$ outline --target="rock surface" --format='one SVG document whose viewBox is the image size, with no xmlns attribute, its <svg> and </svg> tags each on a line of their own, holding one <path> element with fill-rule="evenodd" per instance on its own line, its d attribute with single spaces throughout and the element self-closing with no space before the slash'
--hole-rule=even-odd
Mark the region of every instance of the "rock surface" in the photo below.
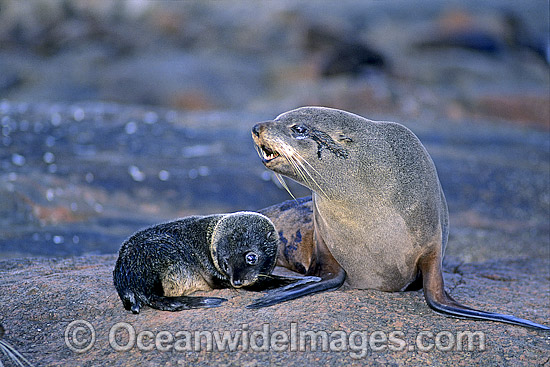
<svg viewBox="0 0 550 367">
<path fill-rule="evenodd" d="M 207 294 L 230 299 L 219 308 L 170 313 L 145 308 L 138 316 L 125 311 L 112 285 L 112 271 L 116 257 L 111 255 L 59 259 L 39 259 L 33 258 L 0 262 L 1 285 L 0 290 L 5 338 L 37 366 L 90 366 L 114 364 L 121 366 L 237 365 L 246 366 L 283 365 L 291 366 L 336 365 L 344 366 L 389 364 L 502 366 L 506 365 L 543 366 L 549 363 L 550 337 L 548 333 L 495 323 L 453 319 L 435 314 L 425 304 L 422 292 L 388 293 L 374 291 L 344 290 L 322 293 L 260 310 L 248 310 L 243 307 L 260 295 L 253 292 L 230 290 L 217 290 Z M 521 259 L 452 266 L 446 266 L 445 278 L 453 296 L 466 304 L 488 310 L 509 313 L 543 323 L 549 319 L 548 296 L 550 289 L 547 260 Z M 315 341 L 316 351 L 307 337 L 302 337 L 305 347 L 300 349 L 300 335 L 308 331 L 325 334 L 330 344 L 323 350 L 321 339 Z M 221 343 L 225 331 L 227 338 L 236 338 L 234 349 Z M 195 346 L 196 332 L 202 332 L 202 344 Z"/>
</svg>

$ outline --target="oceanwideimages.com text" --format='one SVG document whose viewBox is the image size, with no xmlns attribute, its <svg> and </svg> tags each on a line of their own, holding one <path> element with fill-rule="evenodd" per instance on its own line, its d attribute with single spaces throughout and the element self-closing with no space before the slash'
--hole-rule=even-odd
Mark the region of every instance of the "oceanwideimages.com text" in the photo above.
<svg viewBox="0 0 550 367">
<path fill-rule="evenodd" d="M 359 359 L 364 358 L 369 352 L 398 351 L 412 351 L 429 352 L 433 350 L 442 351 L 483 351 L 486 347 L 484 332 L 475 331 L 418 331 L 414 337 L 407 336 L 402 330 L 382 331 L 307 330 L 299 327 L 298 323 L 292 321 L 287 329 L 273 329 L 269 323 L 264 323 L 260 328 L 251 328 L 249 324 L 242 324 L 239 329 L 227 330 L 190 330 L 168 331 L 137 330 L 130 324 L 123 321 L 112 326 L 108 332 L 108 340 L 110 347 L 119 352 L 125 352 L 135 349 L 145 352 L 156 350 L 163 352 L 198 352 L 202 351 L 213 352 L 243 351 L 262 352 L 268 351 L 283 352 L 300 352 L 311 351 L 334 352 L 348 352 L 351 358 Z M 65 333 L 65 342 L 70 349 L 79 353 L 89 350 L 95 342 L 96 336 L 93 326 L 84 320 L 76 320 L 67 326 Z"/>
</svg>

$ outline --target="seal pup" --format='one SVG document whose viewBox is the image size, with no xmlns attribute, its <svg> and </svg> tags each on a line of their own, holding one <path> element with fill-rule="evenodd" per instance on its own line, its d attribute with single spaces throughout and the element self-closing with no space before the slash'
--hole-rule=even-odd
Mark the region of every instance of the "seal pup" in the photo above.
<svg viewBox="0 0 550 367">
<path fill-rule="evenodd" d="M 113 273 L 114 285 L 126 309 L 138 314 L 143 304 L 160 310 L 177 311 L 185 309 L 218 307 L 226 299 L 214 297 L 196 297 L 187 295 L 196 291 L 231 287 L 235 288 L 250 287 L 260 279 L 268 276 L 274 268 L 279 241 L 275 227 L 267 217 L 253 212 L 239 212 L 230 214 L 219 214 L 207 216 L 193 216 L 157 225 L 137 232 L 123 243 Z M 286 283 L 282 282 L 274 286 L 279 286 Z"/>
<path fill-rule="evenodd" d="M 397 123 L 372 121 L 349 112 L 321 107 L 304 107 L 281 114 L 274 120 L 256 124 L 252 130 L 252 137 L 264 165 L 278 174 L 286 176 L 313 190 L 311 205 L 313 225 L 309 252 L 314 254 L 310 264 L 305 264 L 305 274 L 318 276 L 322 281 L 301 285 L 290 285 L 272 291 L 247 307 L 252 308 L 264 307 L 312 293 L 337 288 L 346 280 L 351 287 L 387 291 L 402 291 L 415 286 L 421 279 L 427 304 L 437 312 L 453 316 L 496 321 L 548 330 L 546 326 L 511 316 L 476 310 L 459 304 L 445 292 L 441 266 L 449 230 L 448 211 L 446 202 L 433 161 L 420 141 L 409 129 Z M 285 226 L 279 225 L 277 211 L 272 209 L 269 216 L 279 229 Z M 299 205 L 309 205 L 306 200 Z"/>
</svg>

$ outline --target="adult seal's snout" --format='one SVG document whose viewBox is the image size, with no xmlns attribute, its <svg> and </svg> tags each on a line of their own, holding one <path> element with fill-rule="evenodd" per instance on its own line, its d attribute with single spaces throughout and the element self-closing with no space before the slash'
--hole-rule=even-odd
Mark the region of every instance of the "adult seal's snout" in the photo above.
<svg viewBox="0 0 550 367">
<path fill-rule="evenodd" d="M 261 127 L 261 123 L 257 123 L 252 129 L 252 132 L 254 136 L 258 137 L 260 134 Z"/>
</svg>

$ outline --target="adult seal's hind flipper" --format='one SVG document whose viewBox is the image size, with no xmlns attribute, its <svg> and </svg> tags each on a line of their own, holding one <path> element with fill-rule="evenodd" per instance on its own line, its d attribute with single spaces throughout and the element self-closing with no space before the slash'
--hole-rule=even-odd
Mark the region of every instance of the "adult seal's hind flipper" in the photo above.
<svg viewBox="0 0 550 367">
<path fill-rule="evenodd" d="M 543 330 L 550 331 L 550 327 L 510 315 L 484 311 L 474 309 L 459 303 L 450 296 L 444 289 L 444 283 L 439 262 L 439 256 L 431 254 L 419 259 L 419 266 L 422 275 L 424 295 L 428 306 L 438 313 L 448 316 L 452 316 L 480 320 L 494 321 Z"/>
</svg>

